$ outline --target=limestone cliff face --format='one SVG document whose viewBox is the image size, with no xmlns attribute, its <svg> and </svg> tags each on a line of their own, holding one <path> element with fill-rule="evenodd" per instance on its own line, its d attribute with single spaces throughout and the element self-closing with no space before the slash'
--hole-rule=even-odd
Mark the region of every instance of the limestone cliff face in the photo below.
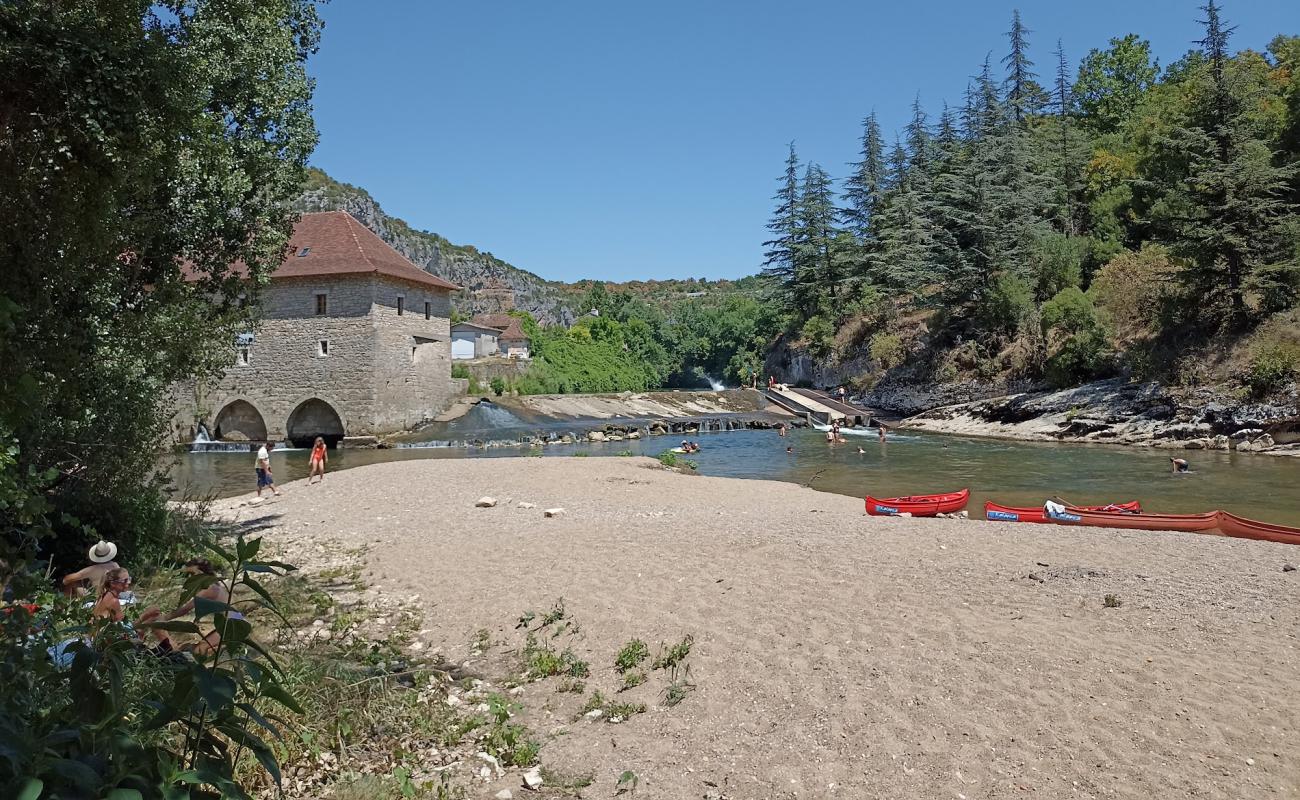
<svg viewBox="0 0 1300 800">
<path fill-rule="evenodd" d="M 513 309 L 528 311 L 543 325 L 570 324 L 574 318 L 563 284 L 547 281 L 471 246 L 457 246 L 435 233 L 416 230 L 400 219 L 388 216 L 364 189 L 335 181 L 322 171 L 311 169 L 308 182 L 295 207 L 302 211 L 345 210 L 411 261 L 427 271 L 461 286 L 462 291 L 453 296 L 453 307 L 462 314 L 499 313 Z"/>
</svg>

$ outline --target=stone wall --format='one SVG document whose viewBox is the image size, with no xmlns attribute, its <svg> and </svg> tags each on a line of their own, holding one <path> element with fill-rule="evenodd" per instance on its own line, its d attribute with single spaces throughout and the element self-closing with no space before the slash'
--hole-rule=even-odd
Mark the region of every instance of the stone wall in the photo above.
<svg viewBox="0 0 1300 800">
<path fill-rule="evenodd" d="M 463 393 L 463 383 L 454 387 L 451 382 L 450 297 L 448 292 L 437 292 L 428 287 L 381 278 L 376 285 L 377 291 L 373 313 L 376 330 L 375 357 L 375 379 L 376 391 L 372 434 L 404 430 L 433 418 L 449 405 L 453 396 Z M 397 299 L 404 296 L 404 314 L 397 314 Z M 424 302 L 431 302 L 431 319 L 425 319 Z"/>
<path fill-rule="evenodd" d="M 346 275 L 275 279 L 262 293 L 262 316 L 244 362 L 237 347 L 232 350 L 234 362 L 222 378 L 209 386 L 181 385 L 175 389 L 177 413 L 174 425 L 178 442 L 192 439 L 190 429 L 199 421 L 206 422 L 215 438 L 217 420 L 238 425 L 241 432 L 257 428 L 257 421 L 241 403 L 238 414 L 221 413 L 239 400 L 257 410 L 269 438 L 280 440 L 343 431 L 347 437 L 373 436 L 401 431 L 437 415 L 465 389 L 466 381 L 450 379 L 450 293 L 422 285 L 371 275 Z M 327 314 L 316 315 L 316 294 L 326 294 Z M 338 417 L 339 427 L 335 429 L 327 418 L 331 409 Z M 403 297 L 403 314 L 397 315 L 397 297 Z M 425 302 L 430 304 L 430 319 L 425 319 Z"/>
</svg>

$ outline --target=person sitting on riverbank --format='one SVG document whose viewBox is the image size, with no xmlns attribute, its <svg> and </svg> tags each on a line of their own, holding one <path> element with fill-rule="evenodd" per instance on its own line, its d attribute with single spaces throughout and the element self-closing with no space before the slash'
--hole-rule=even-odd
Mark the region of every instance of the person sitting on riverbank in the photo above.
<svg viewBox="0 0 1300 800">
<path fill-rule="evenodd" d="M 1171 467 L 1171 472 L 1176 473 L 1186 473 L 1190 471 L 1190 466 L 1187 460 L 1180 458 L 1170 457 Z"/>
<path fill-rule="evenodd" d="M 229 606 L 231 597 L 227 584 L 218 579 L 197 593 L 185 603 L 162 617 L 164 621 L 174 620 L 192 611 L 196 604 L 196 597 Z M 217 652 L 221 642 L 221 631 L 217 629 L 213 623 L 196 621 L 205 629 L 199 642 L 191 646 L 185 646 L 198 656 L 208 656 Z M 181 569 L 189 577 L 200 575 L 217 576 L 216 570 L 206 558 L 192 558 Z M 231 608 L 225 612 L 228 621 L 245 620 L 243 614 Z"/>
<path fill-rule="evenodd" d="M 257 478 L 257 495 L 260 499 L 264 488 L 269 488 L 275 496 L 279 496 L 279 490 L 275 487 L 269 460 L 270 451 L 274 449 L 275 441 L 271 440 L 260 447 L 256 455 L 255 466 Z"/>
<path fill-rule="evenodd" d="M 124 568 L 119 567 L 105 573 L 102 579 L 98 598 L 91 612 L 92 620 L 123 623 L 133 638 L 138 640 L 140 637 L 131 622 L 126 620 L 122 602 L 123 596 L 129 592 L 132 582 L 129 572 Z M 155 628 L 150 631 L 159 643 L 153 651 L 159 655 L 173 652 L 172 642 L 165 631 Z M 143 612 L 135 622 L 146 623 L 156 620 L 161 614 L 160 608 L 152 607 Z"/>
<path fill-rule="evenodd" d="M 120 567 L 115 560 L 118 550 L 114 543 L 101 540 L 89 549 L 88 558 L 92 562 L 89 566 L 65 576 L 61 581 L 63 592 L 67 597 L 85 597 L 93 587 L 98 589 L 105 574 Z"/>
<path fill-rule="evenodd" d="M 310 457 L 310 464 L 309 485 L 311 485 L 313 479 L 319 476 L 322 483 L 325 472 L 325 465 L 328 460 L 327 449 L 325 442 L 322 437 L 318 436 L 315 440 Z"/>
</svg>

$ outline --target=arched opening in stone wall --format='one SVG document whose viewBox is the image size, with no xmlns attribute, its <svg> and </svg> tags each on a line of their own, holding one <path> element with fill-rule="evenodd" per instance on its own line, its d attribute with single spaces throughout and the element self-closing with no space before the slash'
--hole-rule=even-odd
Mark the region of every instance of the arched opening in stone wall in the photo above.
<svg viewBox="0 0 1300 800">
<path fill-rule="evenodd" d="M 263 417 L 253 405 L 243 400 L 236 400 L 223 407 L 214 420 L 211 435 L 214 440 L 237 441 L 263 441 L 267 439 L 267 430 Z"/>
<path fill-rule="evenodd" d="M 317 398 L 312 398 L 300 404 L 290 415 L 286 427 L 287 438 L 296 447 L 310 447 L 317 436 L 322 437 L 331 449 L 344 437 L 344 429 L 341 419 L 335 410 L 326 402 Z"/>
</svg>

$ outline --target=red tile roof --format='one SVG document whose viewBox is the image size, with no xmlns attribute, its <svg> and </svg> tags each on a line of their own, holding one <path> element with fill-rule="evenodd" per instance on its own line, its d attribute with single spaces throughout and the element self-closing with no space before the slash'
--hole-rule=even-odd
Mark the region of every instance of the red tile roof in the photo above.
<svg viewBox="0 0 1300 800">
<path fill-rule="evenodd" d="M 502 334 L 497 338 L 511 340 L 528 340 L 527 336 L 522 328 L 519 318 L 506 314 L 481 314 L 473 317 L 469 320 L 472 324 L 500 330 Z"/>
<path fill-rule="evenodd" d="M 294 227 L 286 259 L 271 275 L 271 279 L 351 274 L 376 274 L 456 292 L 460 287 L 417 267 L 350 214 L 343 211 L 304 213 Z M 233 271 L 239 274 L 246 272 L 243 264 L 233 266 Z M 194 277 L 186 268 L 187 277 Z"/>
</svg>

